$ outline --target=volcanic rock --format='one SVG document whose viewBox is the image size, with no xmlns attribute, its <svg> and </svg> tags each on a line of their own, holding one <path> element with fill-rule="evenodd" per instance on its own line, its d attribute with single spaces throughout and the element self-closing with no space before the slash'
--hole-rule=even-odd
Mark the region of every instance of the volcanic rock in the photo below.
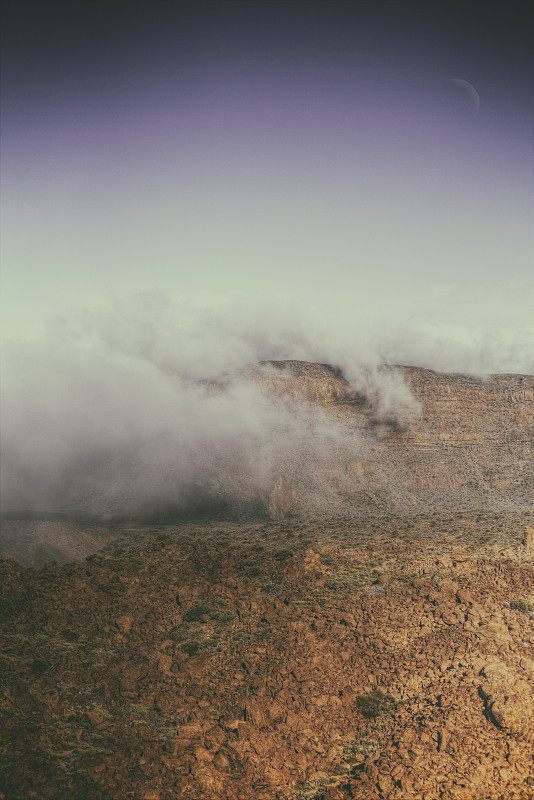
<svg viewBox="0 0 534 800">
<path fill-rule="evenodd" d="M 0 604 L 2 692 L 0 696 L 1 787 L 5 800 L 27 798 L 121 800 L 125 797 L 202 800 L 311 799 L 350 800 L 489 800 L 528 800 L 533 797 L 534 635 L 532 624 L 533 566 L 520 541 L 533 516 L 475 512 L 458 515 L 422 515 L 415 517 L 340 518 L 328 521 L 234 525 L 175 526 L 82 562 L 27 569 L 10 560 L 0 561 Z M 498 555 L 506 549 L 516 553 L 515 561 Z"/>
</svg>

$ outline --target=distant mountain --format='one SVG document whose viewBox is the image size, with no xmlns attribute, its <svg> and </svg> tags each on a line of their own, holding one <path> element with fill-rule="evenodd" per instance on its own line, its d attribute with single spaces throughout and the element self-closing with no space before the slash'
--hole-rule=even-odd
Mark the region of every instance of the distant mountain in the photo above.
<svg viewBox="0 0 534 800">
<path fill-rule="evenodd" d="M 364 392 L 354 392 L 340 372 L 327 365 L 289 361 L 263 363 L 249 370 L 249 374 L 270 392 L 280 397 L 307 401 L 322 408 L 343 430 L 344 438 L 329 458 L 324 458 L 315 466 L 307 466 L 305 480 L 299 467 L 283 477 L 286 496 L 277 513 L 311 514 L 332 511 L 339 513 L 369 512 L 390 513 L 475 509 L 528 510 L 534 509 L 534 377 L 525 375 L 494 375 L 484 379 L 461 375 L 440 373 L 417 367 L 384 367 L 385 373 L 405 381 L 421 410 L 407 422 L 388 415 L 377 416 L 376 402 Z"/>
<path fill-rule="evenodd" d="M 271 410 L 280 406 L 280 428 L 271 433 L 264 423 L 263 434 L 268 437 L 257 447 L 236 441 L 236 452 L 222 450 L 209 475 L 198 482 L 194 493 L 173 504 L 172 500 L 149 507 L 146 513 L 121 513 L 120 507 L 107 506 L 105 497 L 82 498 L 52 514 L 13 515 L 1 523 L 0 552 L 33 566 L 51 559 L 71 561 L 102 548 L 136 525 L 204 520 L 233 522 L 354 516 L 433 514 L 469 511 L 534 512 L 534 375 L 493 375 L 486 379 L 434 372 L 423 368 L 399 366 L 384 367 L 349 383 L 340 370 L 328 365 L 296 361 L 269 361 L 247 366 L 237 377 L 241 385 L 250 382 L 260 387 L 270 409 L 269 425 L 279 416 Z M 210 391 L 224 392 L 227 384 L 224 378 L 210 386 Z"/>
</svg>

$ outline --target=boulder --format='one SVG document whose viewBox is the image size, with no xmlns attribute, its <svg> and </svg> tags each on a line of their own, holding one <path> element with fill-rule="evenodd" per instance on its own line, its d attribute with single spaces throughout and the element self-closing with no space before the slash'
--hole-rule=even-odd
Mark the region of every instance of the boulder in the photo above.
<svg viewBox="0 0 534 800">
<path fill-rule="evenodd" d="M 513 668 L 500 661 L 487 664 L 481 671 L 481 676 L 485 679 L 480 688 L 480 693 L 485 702 L 486 714 L 491 721 L 507 733 L 525 739 L 530 740 L 534 738 L 534 688 Z"/>
</svg>

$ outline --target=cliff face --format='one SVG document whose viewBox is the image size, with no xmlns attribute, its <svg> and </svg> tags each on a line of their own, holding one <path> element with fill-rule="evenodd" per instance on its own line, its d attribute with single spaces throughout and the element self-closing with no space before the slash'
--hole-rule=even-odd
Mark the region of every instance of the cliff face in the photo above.
<svg viewBox="0 0 534 800">
<path fill-rule="evenodd" d="M 386 367 L 372 375 L 363 376 L 358 392 L 351 387 L 340 371 L 330 366 L 296 361 L 262 362 L 244 369 L 243 377 L 260 385 L 268 396 L 285 407 L 281 422 L 290 417 L 293 427 L 284 439 L 279 430 L 262 450 L 245 449 L 246 458 L 232 462 L 223 455 L 219 464 L 226 472 L 226 481 L 208 481 L 192 507 L 158 508 L 145 521 L 197 519 L 283 519 L 395 514 L 452 513 L 474 510 L 531 512 L 534 508 L 534 376 L 498 375 L 485 380 L 412 367 Z M 51 558 L 68 561 L 90 553 L 117 537 L 112 516 L 95 506 L 91 523 L 83 519 L 83 503 L 62 510 L 57 519 L 2 519 L 0 551 L 27 564 L 40 564 Z M 380 392 L 388 394 L 388 403 L 381 402 Z M 225 391 L 222 380 L 213 391 Z M 394 400 L 399 397 L 398 416 Z"/>
<path fill-rule="evenodd" d="M 383 375 L 404 379 L 421 411 L 403 424 L 391 417 L 379 419 L 375 412 L 375 404 L 365 392 L 354 392 L 340 373 L 329 366 L 290 361 L 264 363 L 249 373 L 270 393 L 290 401 L 304 401 L 321 408 L 343 431 L 342 440 L 330 457 L 311 468 L 312 478 L 304 481 L 298 468 L 283 477 L 294 486 L 296 494 L 293 510 L 302 513 L 332 509 L 342 513 L 365 510 L 405 512 L 429 510 L 532 508 L 534 500 L 534 376 L 496 375 L 485 380 L 467 376 L 442 374 L 416 367 L 393 367 L 384 369 Z"/>
</svg>

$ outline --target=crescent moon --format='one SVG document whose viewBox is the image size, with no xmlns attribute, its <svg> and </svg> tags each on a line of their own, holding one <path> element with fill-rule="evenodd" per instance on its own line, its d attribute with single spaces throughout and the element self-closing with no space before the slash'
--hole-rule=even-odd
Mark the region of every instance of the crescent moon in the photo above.
<svg viewBox="0 0 534 800">
<path fill-rule="evenodd" d="M 458 86 L 467 93 L 472 103 L 474 116 L 477 117 L 480 110 L 480 98 L 478 93 L 474 86 L 469 82 L 460 78 L 450 78 L 446 81 Z"/>
</svg>

